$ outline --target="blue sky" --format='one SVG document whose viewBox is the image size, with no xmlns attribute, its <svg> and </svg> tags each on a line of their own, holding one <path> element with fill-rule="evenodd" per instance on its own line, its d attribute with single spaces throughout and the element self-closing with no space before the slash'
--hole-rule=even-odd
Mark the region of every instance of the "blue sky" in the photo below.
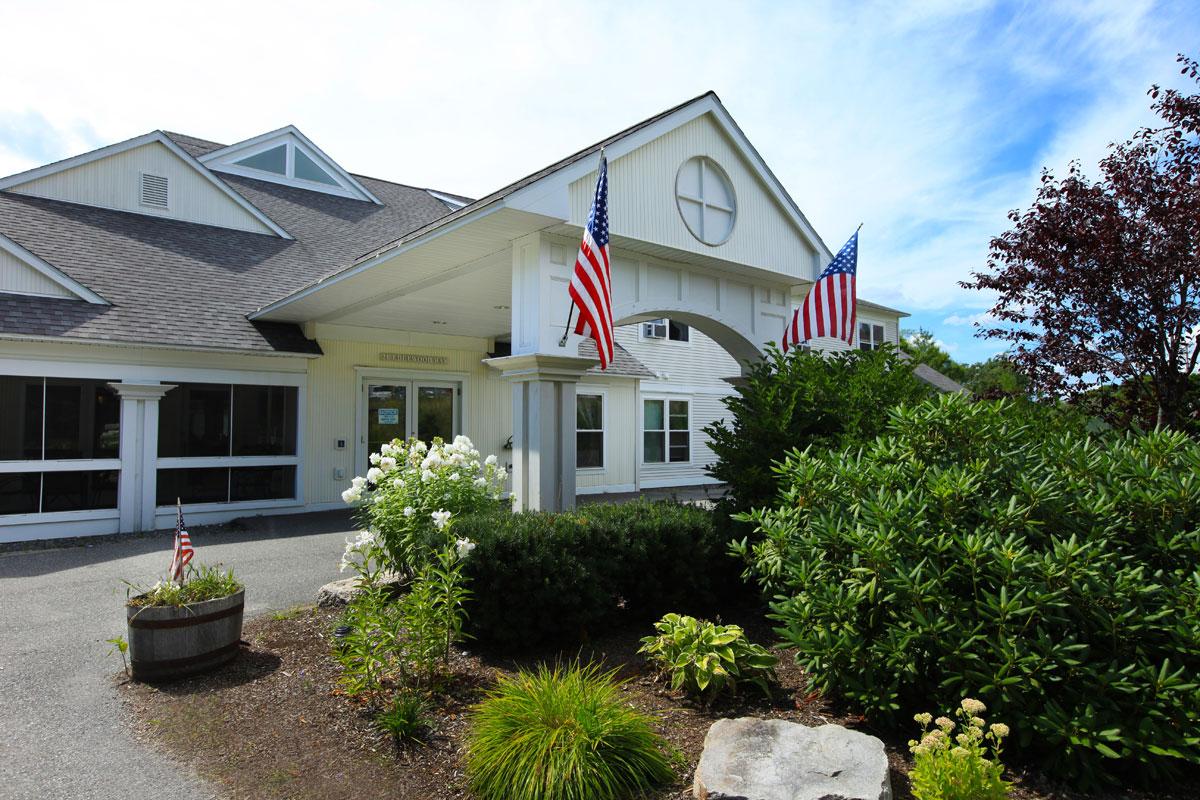
<svg viewBox="0 0 1200 800">
<path fill-rule="evenodd" d="M 1029 206 L 1042 165 L 1060 170 L 1074 157 L 1092 169 L 1106 147 L 1151 119 L 1145 92 L 1152 83 L 1176 83 L 1175 52 L 1200 55 L 1200 15 L 1194 1 L 998 2 L 615 3 L 527 2 L 273 4 L 67 3 L 15 1 L 5 4 L 6 49 L 0 54 L 0 174 L 7 174 L 161 127 L 229 143 L 293 122 L 351 171 L 477 196 L 682 100 L 713 88 L 834 251 L 861 221 L 861 296 L 912 312 L 907 326 L 928 328 L 961 361 L 981 360 L 1002 348 L 974 337 L 970 323 L 990 307 L 989 299 L 956 284 L 985 265 L 988 239 L 1007 228 L 1006 211 Z"/>
</svg>

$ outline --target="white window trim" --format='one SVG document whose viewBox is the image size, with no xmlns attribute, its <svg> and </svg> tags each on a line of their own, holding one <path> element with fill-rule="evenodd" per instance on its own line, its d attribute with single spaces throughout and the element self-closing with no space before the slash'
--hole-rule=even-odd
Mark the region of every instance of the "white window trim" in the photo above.
<svg viewBox="0 0 1200 800">
<path fill-rule="evenodd" d="M 609 461 L 608 449 L 609 439 L 607 432 L 609 425 L 608 415 L 609 407 L 607 389 L 595 388 L 588 386 L 578 385 L 576 391 L 576 397 L 583 396 L 598 396 L 601 400 L 601 426 L 600 430 L 602 446 L 601 451 L 602 464 L 598 467 L 578 467 L 578 458 L 576 470 L 578 473 L 593 474 L 606 474 Z M 592 429 L 585 429 L 586 432 L 596 432 Z M 578 438 L 575 444 L 578 448 Z M 577 427 L 576 434 L 580 433 Z"/>
<path fill-rule="evenodd" d="M 638 459 L 641 466 L 664 467 L 692 465 L 695 451 L 693 431 L 693 419 L 694 407 L 693 397 L 654 393 L 656 394 L 641 394 L 638 412 Z M 645 426 L 645 401 L 663 401 L 664 445 L 664 461 L 646 461 L 644 450 L 644 435 L 648 432 Z M 670 461 L 670 420 L 669 405 L 671 401 L 682 401 L 687 403 L 688 413 L 688 459 L 684 461 Z"/>
<path fill-rule="evenodd" d="M 709 156 L 701 154 L 687 158 L 680 166 L 676 178 L 676 194 L 677 208 L 686 228 L 696 240 L 710 247 L 715 247 L 725 244 L 731 238 L 737 223 L 737 195 L 732 179 L 721 165 Z M 729 232 L 719 241 L 708 241 L 704 228 L 704 212 L 708 206 L 729 214 L 731 218 Z M 706 198 L 704 172 L 712 167 L 726 183 L 733 198 L 733 205 L 728 207 Z M 694 160 L 698 160 L 700 172 L 700 196 L 684 193 L 679 187 L 679 182 L 683 169 Z M 698 205 L 700 209 L 700 231 L 693 230 L 683 212 L 684 202 Z"/>
<path fill-rule="evenodd" d="M 862 325 L 869 325 L 872 332 L 871 344 L 870 351 L 878 350 L 880 346 L 888 341 L 887 336 L 887 326 L 885 322 L 868 319 L 864 319 L 860 317 L 856 322 L 856 327 L 854 339 L 856 349 L 862 349 L 863 341 L 860 334 Z M 877 326 L 882 331 L 880 340 L 875 340 L 874 335 L 874 330 Z"/>
</svg>

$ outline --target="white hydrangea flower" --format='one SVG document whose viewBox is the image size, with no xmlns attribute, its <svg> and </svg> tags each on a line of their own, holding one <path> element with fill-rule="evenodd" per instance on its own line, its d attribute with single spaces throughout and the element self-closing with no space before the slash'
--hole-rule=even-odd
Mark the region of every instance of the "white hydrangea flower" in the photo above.
<svg viewBox="0 0 1200 800">
<path fill-rule="evenodd" d="M 393 444 L 389 443 L 384 443 L 381 447 L 380 452 L 381 456 L 394 456 L 397 451 L 397 449 Z"/>
<path fill-rule="evenodd" d="M 392 483 L 393 487 L 398 488 L 404 488 L 405 484 L 402 478 L 395 478 Z"/>
<path fill-rule="evenodd" d="M 377 483 L 383 474 L 383 471 L 377 467 L 373 467 L 368 470 L 366 477 L 366 480 L 371 483 Z"/>
<path fill-rule="evenodd" d="M 411 506 L 406 506 L 403 511 L 404 517 L 411 517 L 415 514 L 415 509 Z"/>
<path fill-rule="evenodd" d="M 390 456 L 382 456 L 378 463 L 380 468 L 385 472 L 390 471 L 396 467 L 397 463 L 396 459 Z"/>
<path fill-rule="evenodd" d="M 451 512 L 443 510 L 439 510 L 432 513 L 431 516 L 435 527 L 439 530 L 443 529 L 448 524 L 451 517 Z"/>
<path fill-rule="evenodd" d="M 456 541 L 456 552 L 459 559 L 466 559 L 477 545 L 468 538 L 458 538 Z"/>
<path fill-rule="evenodd" d="M 497 457 L 493 454 L 489 454 L 486 458 L 484 463 L 488 466 L 495 466 L 497 463 Z"/>
<path fill-rule="evenodd" d="M 352 488 L 356 490 L 360 490 L 364 488 L 367 482 L 366 478 L 359 476 L 355 476 L 351 482 Z"/>
<path fill-rule="evenodd" d="M 343 502 L 347 504 L 353 504 L 358 502 L 361 498 L 361 491 L 352 487 L 343 491 L 341 495 Z"/>
<path fill-rule="evenodd" d="M 461 475 L 457 472 L 452 472 L 447 478 L 452 481 L 456 481 L 460 479 Z"/>
<path fill-rule="evenodd" d="M 434 473 L 429 469 L 427 468 L 423 470 L 421 475 L 422 481 L 427 483 L 432 481 L 435 477 Z"/>
<path fill-rule="evenodd" d="M 481 477 L 476 479 L 473 482 L 476 487 L 482 488 L 487 486 L 487 480 Z"/>
<path fill-rule="evenodd" d="M 460 434 L 455 437 L 453 441 L 453 446 L 467 450 L 473 449 L 473 443 L 467 436 Z"/>
<path fill-rule="evenodd" d="M 369 460 L 372 465 L 377 465 L 380 463 L 381 455 L 380 453 L 370 453 Z"/>
<path fill-rule="evenodd" d="M 419 440 L 415 440 L 412 446 L 413 452 L 424 453 L 427 449 L 427 445 L 423 441 Z"/>
</svg>

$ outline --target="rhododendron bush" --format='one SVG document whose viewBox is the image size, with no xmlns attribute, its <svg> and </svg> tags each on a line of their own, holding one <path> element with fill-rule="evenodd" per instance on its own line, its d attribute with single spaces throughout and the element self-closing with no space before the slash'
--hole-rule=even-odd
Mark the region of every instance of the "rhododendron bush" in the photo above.
<svg viewBox="0 0 1200 800">
<path fill-rule="evenodd" d="M 430 446 L 417 439 L 397 440 L 383 444 L 379 452 L 370 454 L 371 467 L 365 476 L 356 477 L 342 496 L 344 501 L 359 508 L 359 523 L 375 537 L 389 570 L 411 576 L 433 555 L 431 539 L 437 521 L 505 506 L 502 496 L 507 476 L 506 470 L 498 464 L 494 454 L 482 459 L 469 438 L 459 435 L 450 444 L 436 437 Z"/>
</svg>

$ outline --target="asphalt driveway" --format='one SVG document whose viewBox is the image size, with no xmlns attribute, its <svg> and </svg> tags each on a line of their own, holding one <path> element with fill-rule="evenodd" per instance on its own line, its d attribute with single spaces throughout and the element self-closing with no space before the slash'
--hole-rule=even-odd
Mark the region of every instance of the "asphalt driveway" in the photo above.
<svg viewBox="0 0 1200 800">
<path fill-rule="evenodd" d="M 124 580 L 149 584 L 165 573 L 170 557 L 171 535 L 162 534 L 76 547 L 0 553 L 0 798 L 53 800 L 163 800 L 204 800 L 217 796 L 204 782 L 133 740 L 121 722 L 122 709 L 111 680 L 121 665 L 104 640 L 124 633 Z M 192 529 L 197 561 L 230 565 L 247 586 L 247 616 L 313 601 L 320 585 L 339 577 L 337 566 L 350 523 L 345 513 L 262 518 L 242 526 Z"/>
</svg>

